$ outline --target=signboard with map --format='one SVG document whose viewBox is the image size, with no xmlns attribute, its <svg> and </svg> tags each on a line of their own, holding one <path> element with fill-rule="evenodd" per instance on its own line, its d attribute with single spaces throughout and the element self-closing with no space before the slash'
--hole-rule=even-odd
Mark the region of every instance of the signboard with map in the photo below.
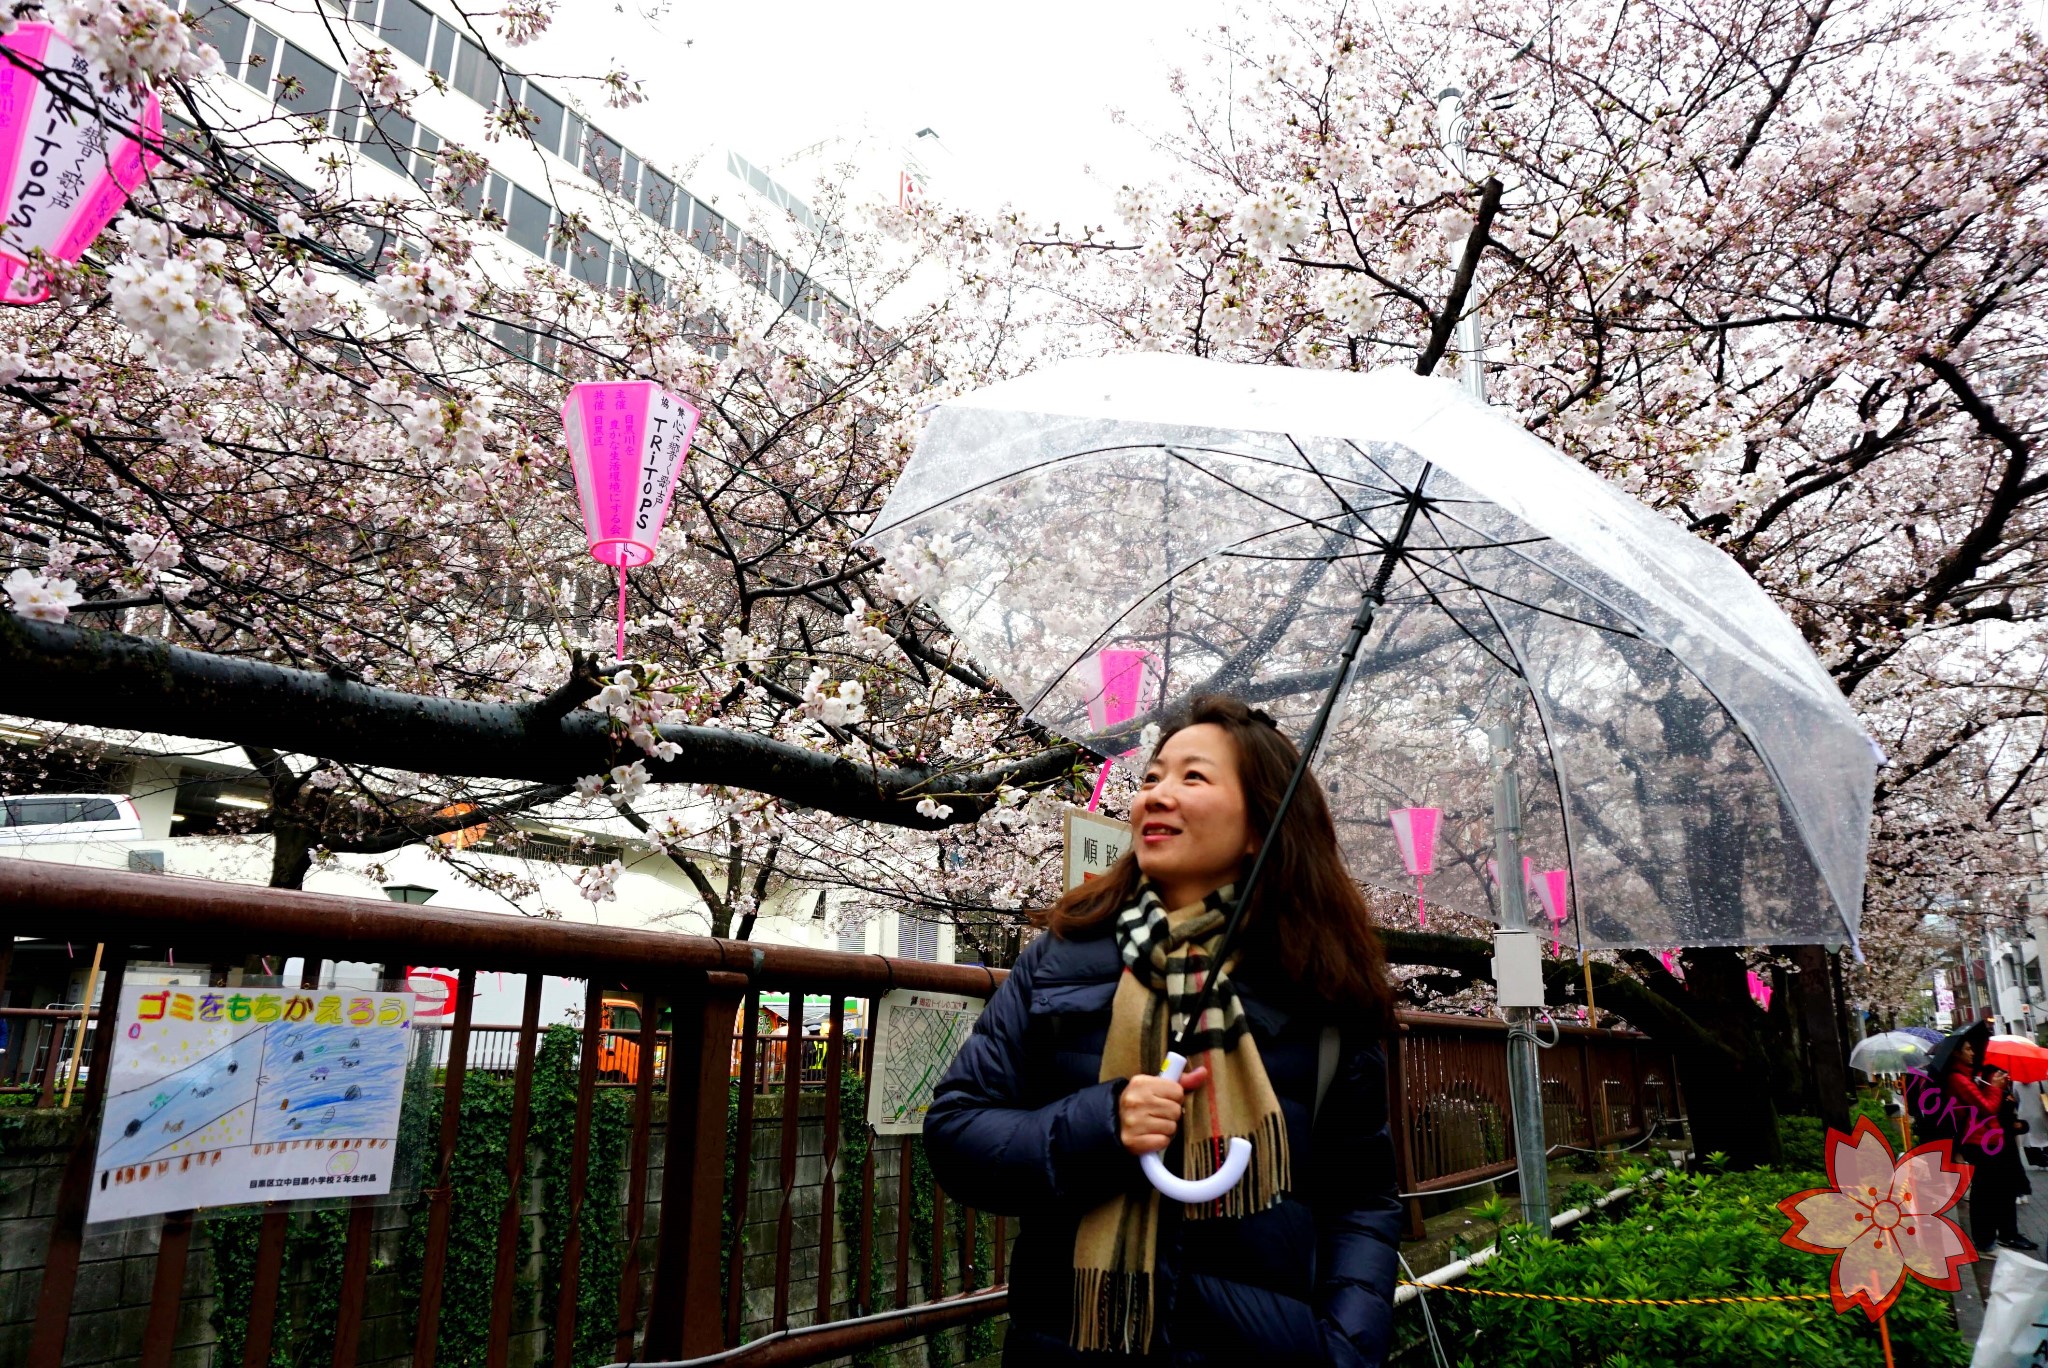
<svg viewBox="0 0 2048 1368">
<path fill-rule="evenodd" d="M 878 999 L 871 1089 L 868 1096 L 868 1121 L 879 1135 L 921 1134 L 934 1087 L 965 1041 L 985 1005 L 983 999 L 923 990 L 894 990 Z"/>
<path fill-rule="evenodd" d="M 193 1208 L 305 1198 L 388 1193 L 410 1046 L 414 996 L 398 991 L 127 986 L 122 993 L 87 1219 L 99 1222 Z"/>
</svg>

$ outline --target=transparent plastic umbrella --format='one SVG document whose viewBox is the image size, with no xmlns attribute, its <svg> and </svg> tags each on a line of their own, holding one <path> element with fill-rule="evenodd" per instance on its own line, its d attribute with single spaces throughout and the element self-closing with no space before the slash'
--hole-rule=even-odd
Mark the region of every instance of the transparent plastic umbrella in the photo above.
<svg viewBox="0 0 2048 1368">
<path fill-rule="evenodd" d="M 1064 363 L 936 405 L 907 468 L 867 535 L 1036 721 L 1108 758 L 1130 750 L 1151 709 L 1103 731 L 1090 722 L 1105 651 L 1144 652 L 1148 697 L 1162 712 L 1205 690 L 1233 691 L 1264 707 L 1299 739 L 1334 689 L 1335 706 L 1315 760 L 1358 878 L 1412 894 L 1390 810 L 1439 810 L 1431 900 L 1496 921 L 1488 727 L 1505 723 L 1517 734 L 1525 802 L 1523 849 L 1537 869 L 1568 870 L 1568 928 L 1586 948 L 1856 942 L 1876 753 L 1845 700 L 1790 621 L 1732 560 L 1448 383 L 1390 370 L 1363 375 L 1136 354 Z M 1378 590 L 1356 665 L 1339 679 L 1340 648 Z"/>
<path fill-rule="evenodd" d="M 1904 1031 L 1892 1031 L 1867 1037 L 1857 1042 L 1851 1051 L 1848 1060 L 1849 1067 L 1872 1077 L 1896 1076 L 1912 1069 L 1925 1069 L 1931 1047 L 1923 1040 Z"/>
<path fill-rule="evenodd" d="M 1855 941 L 1876 754 L 1844 700 L 1789 621 L 1733 563 L 1454 387 L 1401 372 L 1354 373 L 1230 365 L 1185 357 L 1129 355 L 1059 365 L 940 404 L 869 536 L 1035 720 L 1109 758 L 1126 752 L 1150 715 L 1101 706 L 1111 660 L 1143 660 L 1155 713 L 1205 691 L 1228 691 L 1263 705 L 1297 735 L 1330 798 L 1354 874 L 1393 889 L 1424 873 L 1389 814 L 1435 811 L 1438 900 L 1507 925 L 1489 876 L 1496 736 L 1520 736 L 1530 804 L 1523 814 L 1525 868 L 1563 868 L 1581 946 L 1644 946 Z M 1251 1154 L 1240 1135 L 1214 1172 L 1182 1180 L 1154 1153 L 1142 1161 L 1151 1184 L 1176 1201 L 1206 1203 L 1235 1185 Z M 1273 842 L 1265 841 L 1241 884 L 1216 956 L 1227 954 Z M 1208 978 L 1161 1072 L 1176 1079 L 1216 980 Z M 1276 829 L 1304 773 L 1298 767 L 1271 822 Z"/>
</svg>

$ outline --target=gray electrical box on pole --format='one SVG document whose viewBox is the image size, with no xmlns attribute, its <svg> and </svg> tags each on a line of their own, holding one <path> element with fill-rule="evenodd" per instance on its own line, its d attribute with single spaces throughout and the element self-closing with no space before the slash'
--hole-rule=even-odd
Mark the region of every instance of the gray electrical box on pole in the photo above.
<svg viewBox="0 0 2048 1368">
<path fill-rule="evenodd" d="M 1549 1231 L 1548 1160 L 1543 1114 L 1536 1015 L 1544 1005 L 1539 940 L 1529 928 L 1520 844 L 1521 810 L 1518 779 L 1513 768 L 1513 732 L 1507 725 L 1489 728 L 1495 776 L 1494 812 L 1496 880 L 1500 908 L 1494 962 L 1499 1003 L 1509 1024 L 1507 1064 L 1523 1222 L 1541 1232 Z"/>
</svg>

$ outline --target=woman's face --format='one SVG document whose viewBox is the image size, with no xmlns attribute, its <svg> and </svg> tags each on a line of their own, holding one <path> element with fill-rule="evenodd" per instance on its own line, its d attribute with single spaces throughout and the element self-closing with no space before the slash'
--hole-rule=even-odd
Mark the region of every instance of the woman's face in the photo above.
<svg viewBox="0 0 2048 1368">
<path fill-rule="evenodd" d="M 1977 1062 L 1977 1047 L 1973 1039 L 1961 1043 L 1957 1050 L 1957 1056 L 1966 1067 L 1974 1068 Z"/>
<path fill-rule="evenodd" d="M 1148 767 L 1130 815 L 1138 868 L 1158 886 L 1169 908 L 1183 907 L 1238 879 L 1245 859 L 1257 849 L 1257 839 L 1249 828 L 1235 742 L 1223 728 L 1207 723 L 1184 728 L 1167 739 Z"/>
</svg>

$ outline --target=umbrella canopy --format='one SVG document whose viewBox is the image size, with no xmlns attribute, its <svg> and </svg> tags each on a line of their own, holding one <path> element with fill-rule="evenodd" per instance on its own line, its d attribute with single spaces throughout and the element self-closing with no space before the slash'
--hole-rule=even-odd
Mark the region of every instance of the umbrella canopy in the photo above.
<svg viewBox="0 0 2048 1368">
<path fill-rule="evenodd" d="M 1985 1046 L 1991 1035 L 1989 1023 L 1978 1020 L 1946 1036 L 1930 1050 L 1926 1072 L 1938 1081 L 1947 1073 L 1956 1050 L 1964 1043 L 1972 1041 L 1976 1044 L 1979 1064 L 1983 1062 Z"/>
<path fill-rule="evenodd" d="M 1036 721 L 1107 756 L 1128 750 L 1149 711 L 1101 731 L 1089 719 L 1104 651 L 1141 652 L 1158 712 L 1203 691 L 1232 691 L 1264 707 L 1298 737 L 1333 683 L 1340 642 L 1385 564 L 1384 600 L 1316 758 L 1355 876 L 1394 890 L 1413 886 L 1387 818 L 1393 809 L 1440 810 L 1431 899 L 1493 920 L 1490 726 L 1513 729 L 1524 783 L 1524 848 L 1535 869 L 1568 869 L 1570 921 L 1587 947 L 1855 941 L 1876 756 L 1851 710 L 1790 621 L 1731 560 L 1447 383 L 1389 370 L 1369 374 L 1231 365 L 1184 357 L 1128 355 L 1065 363 L 940 404 L 869 536 Z"/>
<path fill-rule="evenodd" d="M 1990 1066 L 2004 1070 L 2015 1082 L 2030 1083 L 2048 1080 L 2048 1051 L 2031 1039 L 2014 1035 L 1996 1034 L 1989 1038 L 1984 1051 L 1986 1061 Z"/>
<path fill-rule="evenodd" d="M 1899 1029 L 1898 1033 L 1914 1036 L 1931 1046 L 1939 1043 L 1944 1037 L 1943 1033 L 1935 1029 L 1927 1027 L 1906 1027 Z"/>
<path fill-rule="evenodd" d="M 1857 1042 L 1850 1052 L 1848 1063 L 1851 1068 L 1873 1077 L 1896 1075 L 1911 1069 L 1923 1069 L 1927 1063 L 1930 1047 L 1926 1041 L 1904 1031 L 1893 1031 L 1867 1037 Z"/>
</svg>

